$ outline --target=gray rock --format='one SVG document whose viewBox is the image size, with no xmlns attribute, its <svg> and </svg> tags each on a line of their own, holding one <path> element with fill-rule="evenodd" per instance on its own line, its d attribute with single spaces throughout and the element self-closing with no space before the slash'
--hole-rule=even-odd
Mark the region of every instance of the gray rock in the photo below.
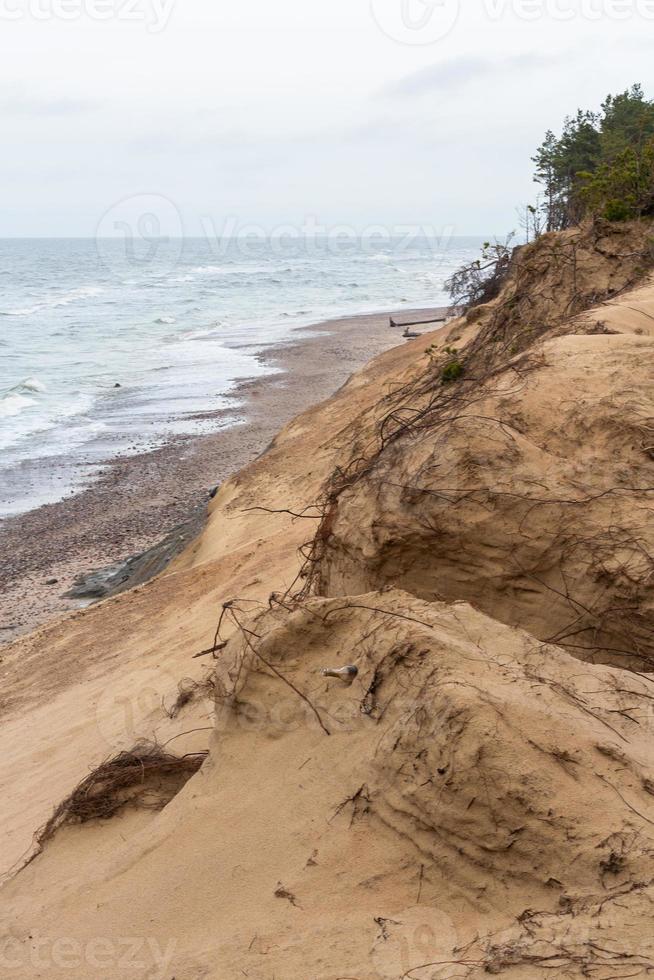
<svg viewBox="0 0 654 980">
<path fill-rule="evenodd" d="M 151 548 L 117 563 L 79 575 L 75 580 L 72 588 L 65 594 L 65 598 L 100 600 L 145 583 L 163 571 L 167 566 L 200 532 L 204 525 L 206 513 L 206 504 L 202 503 L 189 520 L 176 527 L 163 539 Z"/>
</svg>

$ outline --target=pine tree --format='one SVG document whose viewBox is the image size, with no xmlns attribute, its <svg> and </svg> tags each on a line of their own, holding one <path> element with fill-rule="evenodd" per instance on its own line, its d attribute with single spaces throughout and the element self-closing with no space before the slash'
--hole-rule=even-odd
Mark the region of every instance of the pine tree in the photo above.
<svg viewBox="0 0 654 980">
<path fill-rule="evenodd" d="M 636 148 L 642 147 L 654 134 L 654 103 L 646 100 L 641 86 L 637 84 L 617 96 L 608 96 L 602 106 L 603 116 L 601 122 L 601 149 L 602 161 L 610 163 L 629 146 Z"/>
<path fill-rule="evenodd" d="M 553 131 L 548 130 L 543 142 L 532 159 L 536 166 L 534 181 L 541 184 L 544 188 L 543 210 L 546 221 L 546 230 L 549 232 L 557 229 L 559 225 L 558 207 L 561 188 L 559 178 L 557 165 L 558 142 Z"/>
</svg>

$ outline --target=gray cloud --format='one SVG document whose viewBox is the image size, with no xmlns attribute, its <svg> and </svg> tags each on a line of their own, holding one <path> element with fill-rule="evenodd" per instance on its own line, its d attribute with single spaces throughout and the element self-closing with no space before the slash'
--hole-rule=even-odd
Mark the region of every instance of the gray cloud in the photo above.
<svg viewBox="0 0 654 980">
<path fill-rule="evenodd" d="M 64 116 L 87 112 L 97 108 L 97 103 L 87 100 L 63 97 L 44 97 L 26 94 L 18 94 L 0 99 L 0 110 L 7 115 L 33 117 Z"/>
<path fill-rule="evenodd" d="M 504 58 L 501 62 L 494 62 L 482 56 L 465 56 L 429 66 L 384 87 L 380 94 L 385 96 L 400 97 L 418 96 L 435 92 L 452 91 L 486 79 L 553 65 L 561 60 L 562 55 L 551 56 L 534 53 Z"/>
<path fill-rule="evenodd" d="M 180 0 L 167 30 L 150 36 L 139 24 L 79 22 L 44 24 L 32 17 L 1 33 L 0 94 L 5 142 L 21 149 L 0 157 L 1 228 L 5 235 L 93 235 L 99 217 L 113 202 L 147 190 L 174 199 L 190 224 L 211 211 L 218 227 L 228 211 L 244 221 L 280 223 L 315 213 L 321 221 L 362 225 L 379 221 L 454 224 L 460 233 L 500 234 L 515 223 L 514 204 L 533 198 L 531 157 L 548 127 L 556 130 L 577 105 L 596 107 L 607 95 L 641 79 L 650 98 L 654 93 L 654 60 L 648 56 L 648 22 L 635 15 L 623 23 L 607 16 L 593 22 L 578 16 L 566 24 L 544 13 L 538 24 L 510 16 L 511 4 L 499 4 L 508 14 L 494 22 L 479 3 L 463 3 L 460 25 L 438 45 L 406 46 L 383 33 L 370 13 L 370 0 L 316 0 L 309 5 L 292 0 L 253 0 L 239 4 Z"/>
</svg>

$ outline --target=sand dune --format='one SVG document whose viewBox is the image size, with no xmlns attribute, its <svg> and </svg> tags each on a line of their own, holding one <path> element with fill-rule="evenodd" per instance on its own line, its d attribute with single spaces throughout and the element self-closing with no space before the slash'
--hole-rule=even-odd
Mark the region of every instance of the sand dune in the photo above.
<svg viewBox="0 0 654 980">
<path fill-rule="evenodd" d="M 654 293 L 646 227 L 621 227 L 547 238 L 518 254 L 502 296 L 458 322 L 376 358 L 330 400 L 300 416 L 280 433 L 266 454 L 221 487 L 204 531 L 158 580 L 52 624 L 6 648 L 6 718 L 0 801 L 9 867 L 27 852 L 34 860 L 5 882 L 1 895 L 4 968 L 10 976 L 331 980 L 389 978 L 645 976 L 654 969 L 649 913 L 653 898 L 654 754 L 652 750 L 654 373 Z M 208 751 L 200 771 L 174 785 L 150 775 L 112 819 L 65 823 L 37 853 L 29 851 L 32 834 L 93 767 L 143 739 L 154 740 L 179 755 Z M 322 668 L 356 666 L 353 683 L 322 676 Z M 444 384 L 443 369 L 456 356 L 462 375 Z M 193 657 L 216 644 L 216 657 Z"/>
</svg>

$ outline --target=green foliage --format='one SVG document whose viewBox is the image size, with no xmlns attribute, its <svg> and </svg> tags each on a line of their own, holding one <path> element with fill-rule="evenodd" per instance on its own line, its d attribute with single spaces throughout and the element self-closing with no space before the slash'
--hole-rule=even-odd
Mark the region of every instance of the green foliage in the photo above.
<svg viewBox="0 0 654 980">
<path fill-rule="evenodd" d="M 457 358 L 448 362 L 443 369 L 441 374 L 441 378 L 444 383 L 450 383 L 459 379 L 464 373 L 464 366 Z"/>
<path fill-rule="evenodd" d="M 635 144 L 621 151 L 610 162 L 602 163 L 594 173 L 585 173 L 581 175 L 584 184 L 581 194 L 587 211 L 594 215 L 599 215 L 611 221 L 625 221 L 635 219 L 654 213 L 654 138 L 650 138 L 644 145 Z"/>
<path fill-rule="evenodd" d="M 634 85 L 631 89 L 616 96 L 609 96 L 602 106 L 601 144 L 602 161 L 611 162 L 628 146 L 638 149 L 654 137 L 654 103 L 645 100 L 641 85 Z"/>
<path fill-rule="evenodd" d="M 560 137 L 550 129 L 532 159 L 535 165 L 534 181 L 543 187 L 537 206 L 527 205 L 520 211 L 521 223 L 526 232 L 527 243 L 541 234 L 544 225 L 547 232 L 563 230 L 580 223 L 585 217 L 599 217 L 616 223 L 654 215 L 654 101 L 646 100 L 641 85 L 634 85 L 622 93 L 607 96 L 599 112 L 578 109 L 574 116 L 566 118 Z M 499 295 L 511 265 L 511 236 L 504 242 L 484 243 L 481 257 L 457 270 L 445 284 L 454 309 L 468 309 L 490 301 Z M 443 381 L 457 380 L 463 370 L 462 364 L 453 357 L 443 372 Z M 510 309 L 511 299 L 506 299 L 505 307 Z"/>
<path fill-rule="evenodd" d="M 545 197 L 543 205 L 547 231 L 561 230 L 578 219 L 579 171 L 593 171 L 600 157 L 600 136 L 597 130 L 597 117 L 593 114 L 579 110 L 574 118 L 566 118 L 561 138 L 557 139 L 552 131 L 548 131 L 544 142 L 533 159 L 536 164 L 535 181 L 543 185 Z"/>
<path fill-rule="evenodd" d="M 650 158 L 654 128 L 654 103 L 645 99 L 642 88 L 635 84 L 631 89 L 605 100 L 599 113 L 579 110 L 576 115 L 565 120 L 562 134 L 558 139 L 550 129 L 533 159 L 536 167 L 533 179 L 544 187 L 542 208 L 548 231 L 560 230 L 577 223 L 589 213 L 602 215 L 610 220 L 626 220 L 649 213 L 654 185 Z"/>
<path fill-rule="evenodd" d="M 622 222 L 630 220 L 632 216 L 629 206 L 626 202 L 614 199 L 606 201 L 604 209 L 604 216 L 608 221 L 615 222 Z"/>
</svg>

